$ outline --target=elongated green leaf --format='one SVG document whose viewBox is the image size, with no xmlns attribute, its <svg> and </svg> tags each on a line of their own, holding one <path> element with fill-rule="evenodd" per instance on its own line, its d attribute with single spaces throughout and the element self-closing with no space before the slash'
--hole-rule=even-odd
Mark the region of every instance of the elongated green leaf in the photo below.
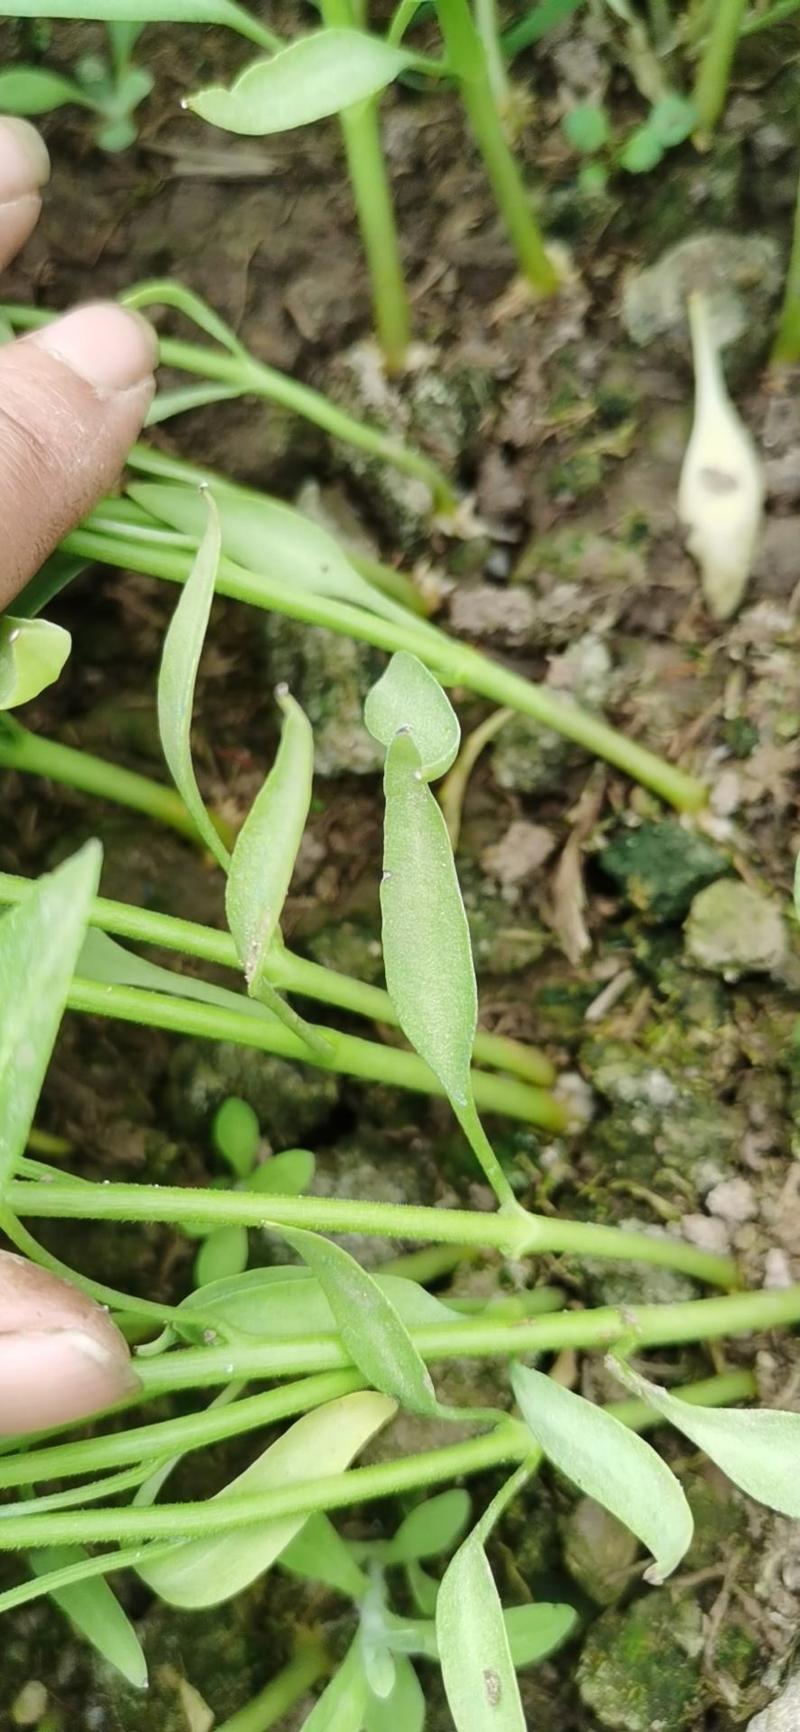
<svg viewBox="0 0 800 1732">
<path fill-rule="evenodd" d="M 432 1068 L 454 1105 L 465 1108 L 471 1099 L 470 1064 L 477 1022 L 477 995 L 469 932 L 447 829 L 442 812 L 422 776 L 419 752 L 410 734 L 396 734 L 387 753 L 384 783 L 386 803 L 381 901 L 384 962 L 387 987 L 401 1027 L 410 1043 Z"/>
<path fill-rule="evenodd" d="M 742 1490 L 759 1503 L 795 1519 L 800 1518 L 800 1414 L 776 1409 L 717 1410 L 691 1405 L 614 1360 L 611 1365 L 616 1377 L 693 1442 Z"/>
<path fill-rule="evenodd" d="M 361 1659 L 359 1643 L 355 1640 L 340 1667 L 303 1723 L 301 1732 L 361 1732 L 368 1695 L 368 1686 Z"/>
<path fill-rule="evenodd" d="M 40 879 L 25 898 L 0 919 L 0 1200 L 25 1148 L 87 922 L 90 902 L 97 889 L 102 853 L 99 844 L 91 841 L 56 871 Z"/>
<path fill-rule="evenodd" d="M 273 992 L 266 973 L 270 948 L 279 933 L 279 924 L 307 819 L 314 776 L 314 738 L 308 718 L 283 685 L 275 693 L 283 713 L 280 744 L 273 765 L 240 830 L 233 853 L 225 898 L 225 911 L 250 995 L 258 999 L 267 987 Z"/>
<path fill-rule="evenodd" d="M 503 1612 L 497 1589 L 477 1529 L 467 1538 L 447 1568 L 439 1590 L 436 1612 L 436 1633 L 445 1690 L 457 1732 L 527 1732 Z"/>
<path fill-rule="evenodd" d="M 69 655 L 71 647 L 71 634 L 54 622 L 40 618 L 18 618 L 5 614 L 0 617 L 0 711 L 14 708 L 34 698 L 43 690 L 58 679 Z M 0 112 L 11 112 L 2 106 L 0 99 Z"/>
<path fill-rule="evenodd" d="M 306 1518 L 300 1515 L 255 1524 L 249 1530 L 181 1542 L 166 1555 L 138 1568 L 148 1586 L 168 1603 L 185 1609 L 216 1605 L 234 1596 L 270 1567 L 300 1530 Z M 394 1415 L 396 1404 L 378 1393 L 366 1392 L 346 1396 L 303 1416 L 249 1467 L 218 1494 L 219 1499 L 263 1491 L 317 1477 L 321 1468 L 334 1474 L 343 1470 L 372 1436 Z"/>
<path fill-rule="evenodd" d="M 221 549 L 218 514 L 212 496 L 206 493 L 207 522 L 194 563 L 172 618 L 164 643 L 158 682 L 157 702 L 159 728 L 163 751 L 172 777 L 195 824 L 207 847 L 226 872 L 230 863 L 230 856 L 207 812 L 196 781 L 191 750 L 191 723 L 196 679 L 209 619 Z"/>
<path fill-rule="evenodd" d="M 578 1614 L 572 1606 L 565 1604 L 540 1602 L 503 1609 L 513 1665 L 518 1669 L 539 1663 L 563 1645 L 575 1631 L 578 1621 Z"/>
<path fill-rule="evenodd" d="M 408 1658 L 402 1655 L 394 1655 L 395 1675 L 394 1686 L 390 1694 L 383 1699 L 370 1693 L 365 1704 L 363 1723 L 366 1732 L 423 1732 L 426 1710 L 425 1697 L 413 1666 Z"/>
<path fill-rule="evenodd" d="M 455 760 L 460 742 L 460 726 L 450 701 L 438 681 L 417 657 L 407 652 L 399 652 L 393 655 L 385 672 L 368 693 L 364 709 L 364 722 L 372 736 L 388 749 L 398 732 L 410 733 L 419 755 L 422 772 L 425 780 L 434 780 L 445 774 Z"/>
<path fill-rule="evenodd" d="M 203 119 L 225 130 L 248 135 L 266 135 L 305 125 L 376 95 L 410 65 L 409 54 L 363 32 L 346 29 L 319 30 L 296 41 L 269 60 L 260 60 L 247 67 L 229 90 L 221 86 L 210 86 L 189 99 L 188 106 Z"/>
<path fill-rule="evenodd" d="M 214 482 L 214 496 L 220 515 L 222 546 L 226 555 L 247 570 L 281 580 L 295 588 L 344 601 L 406 624 L 409 619 L 408 611 L 384 596 L 356 570 L 331 534 L 296 510 L 265 495 Z M 198 537 L 202 531 L 202 502 L 195 487 L 156 482 L 129 483 L 128 492 L 146 510 L 172 528 Z"/>
<path fill-rule="evenodd" d="M 324 1584 L 357 1601 L 368 1586 L 367 1580 L 346 1544 L 326 1515 L 320 1513 L 310 1516 L 304 1526 L 283 1552 L 280 1559 L 281 1567 L 305 1579 Z"/>
<path fill-rule="evenodd" d="M 75 970 L 76 974 L 84 978 L 106 984 L 128 985 L 237 1011 L 252 1016 L 274 1020 L 272 1014 L 266 1007 L 247 998 L 243 993 L 216 986 L 193 976 L 185 975 L 153 963 L 128 950 L 97 928 L 91 928 L 86 935 Z"/>
<path fill-rule="evenodd" d="M 0 73 L 0 111 L 19 116 L 30 116 L 44 114 L 67 104 L 76 104 L 86 107 L 93 106 L 79 86 L 72 81 L 38 67 L 20 64 Z"/>
<path fill-rule="evenodd" d="M 190 1295 L 182 1302 L 181 1311 L 201 1303 L 203 1311 L 246 1333 L 272 1339 L 300 1335 L 337 1333 L 337 1322 L 328 1299 L 316 1277 L 300 1269 L 277 1267 L 250 1270 L 237 1277 L 216 1282 L 204 1288 L 202 1295 Z M 379 1276 L 373 1278 L 407 1326 L 416 1327 L 428 1324 L 457 1323 L 458 1315 L 417 1284 L 401 1277 Z"/>
<path fill-rule="evenodd" d="M 49 19 L 88 19 L 106 21 L 201 23 L 227 26 L 264 47 L 275 46 L 276 38 L 232 0 L 47 0 L 46 15 Z M 18 18 L 40 18 L 43 14 L 43 0 L 15 0 L 14 16 Z"/>
<path fill-rule="evenodd" d="M 74 1627 L 110 1665 L 114 1668 L 136 1689 L 146 1689 L 148 1681 L 147 1665 L 141 1645 L 133 1627 L 106 1581 L 98 1577 L 51 1590 L 50 1596 Z M 40 1576 L 81 1562 L 88 1556 L 81 1547 L 60 1546 L 40 1549 L 30 1555 L 29 1561 L 33 1573 Z"/>
<path fill-rule="evenodd" d="M 323 1237 L 301 1230 L 281 1229 L 284 1236 L 315 1275 L 331 1307 L 341 1338 L 355 1365 L 375 1388 L 399 1401 L 409 1411 L 430 1417 L 438 1413 L 438 1402 L 428 1370 L 395 1306 L 382 1288 L 344 1249 Z"/>
<path fill-rule="evenodd" d="M 404 1564 L 433 1557 L 451 1548 L 459 1539 L 469 1519 L 471 1500 L 464 1490 L 454 1489 L 425 1500 L 407 1515 L 388 1544 L 384 1554 L 385 1562 L 393 1564 Z"/>
<path fill-rule="evenodd" d="M 548 1458 L 585 1493 L 599 1502 L 629 1528 L 653 1554 L 655 1562 L 646 1573 L 648 1581 L 661 1582 L 676 1568 L 692 1540 L 693 1518 L 683 1490 L 666 1464 L 648 1444 L 606 1411 L 536 1371 L 516 1364 L 511 1372 L 514 1393 L 528 1428 Z"/>
</svg>

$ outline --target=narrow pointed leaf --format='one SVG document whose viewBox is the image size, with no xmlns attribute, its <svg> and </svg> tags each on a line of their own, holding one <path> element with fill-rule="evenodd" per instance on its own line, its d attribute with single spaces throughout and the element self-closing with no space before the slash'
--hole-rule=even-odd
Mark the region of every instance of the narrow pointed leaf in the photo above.
<svg viewBox="0 0 800 1732">
<path fill-rule="evenodd" d="M 220 515 L 222 546 L 225 555 L 249 571 L 264 574 L 302 590 L 340 600 L 408 624 L 408 611 L 384 596 L 357 571 L 332 535 L 319 525 L 280 501 L 224 483 L 214 483 L 214 495 Z M 157 482 L 129 483 L 128 494 L 155 517 L 174 529 L 198 537 L 202 531 L 202 501 L 194 487 Z"/>
<path fill-rule="evenodd" d="M 398 732 L 409 731 L 418 751 L 423 775 L 427 781 L 442 777 L 455 761 L 460 741 L 460 726 L 450 701 L 438 681 L 417 657 L 407 652 L 399 652 L 393 655 L 387 669 L 367 695 L 364 710 L 365 723 L 371 735 L 388 749 Z"/>
<path fill-rule="evenodd" d="M 381 897 L 383 944 L 386 983 L 401 1027 L 410 1043 L 431 1067 L 454 1105 L 465 1108 L 471 1099 L 470 1064 L 477 1022 L 477 994 L 468 927 L 444 816 L 422 775 L 419 753 L 410 734 L 396 734 L 387 753 L 384 783 L 386 803 Z"/>
<path fill-rule="evenodd" d="M 337 1321 L 328 1298 L 316 1276 L 299 1269 L 276 1267 L 249 1270 L 237 1277 L 216 1281 L 203 1289 L 202 1295 L 190 1295 L 182 1302 L 181 1311 L 201 1303 L 203 1311 L 246 1333 L 272 1339 L 301 1335 L 337 1333 Z M 459 1316 L 417 1284 L 401 1277 L 379 1276 L 372 1278 L 407 1327 L 459 1322 Z"/>
<path fill-rule="evenodd" d="M 514 1393 L 526 1424 L 548 1459 L 586 1494 L 600 1503 L 633 1532 L 652 1553 L 655 1561 L 646 1574 L 649 1581 L 661 1582 L 675 1569 L 691 1543 L 693 1528 L 691 1511 L 681 1486 L 661 1457 L 642 1439 L 606 1411 L 556 1383 L 551 1377 L 517 1364 L 511 1370 Z"/>
<path fill-rule="evenodd" d="M 403 1655 L 395 1655 L 395 1676 L 394 1685 L 389 1695 L 383 1699 L 370 1693 L 365 1706 L 363 1724 L 365 1732 L 423 1732 L 426 1714 L 426 1704 L 422 1688 L 411 1661 Z"/>
<path fill-rule="evenodd" d="M 430 1374 L 394 1304 L 369 1273 L 361 1267 L 349 1253 L 331 1241 L 303 1230 L 282 1229 L 283 1235 L 315 1275 L 329 1303 L 341 1338 L 355 1365 L 375 1388 L 396 1399 L 409 1411 L 430 1417 L 438 1412 L 438 1403 Z"/>
<path fill-rule="evenodd" d="M 198 23 L 224 25 L 264 47 L 277 40 L 250 14 L 232 0 L 47 0 L 47 19 L 85 19 L 107 21 L 122 21 Z M 42 18 L 42 0 L 16 0 L 14 17 L 19 18 Z"/>
<path fill-rule="evenodd" d="M 38 67 L 19 64 L 0 73 L 0 111 L 17 116 L 30 116 L 44 114 L 68 104 L 76 104 L 86 107 L 94 106 L 75 82 Z"/>
<path fill-rule="evenodd" d="M 288 692 L 281 688 L 276 695 L 284 716 L 280 742 L 273 767 L 255 799 L 234 848 L 225 898 L 225 910 L 250 994 L 257 999 L 265 984 L 269 985 L 267 967 L 270 946 L 275 939 L 307 819 L 314 773 L 314 737 L 307 717 Z"/>
<path fill-rule="evenodd" d="M 127 985 L 228 1009 L 273 1021 L 272 1013 L 264 1006 L 249 999 L 243 994 L 152 963 L 130 951 L 97 928 L 92 928 L 87 932 L 76 966 L 76 974 L 83 978 L 108 984 Z"/>
<path fill-rule="evenodd" d="M 148 1682 L 147 1664 L 141 1645 L 132 1625 L 106 1581 L 99 1577 L 50 1590 L 50 1596 L 74 1627 L 109 1664 L 114 1668 L 136 1689 L 145 1690 Z M 30 1555 L 30 1566 L 35 1574 L 41 1576 L 81 1562 L 88 1557 L 81 1547 L 59 1546 L 38 1550 Z"/>
<path fill-rule="evenodd" d="M 266 135 L 305 125 L 376 95 L 410 65 L 409 54 L 361 31 L 331 28 L 304 36 L 268 60 L 260 60 L 247 67 L 229 90 L 221 86 L 210 86 L 189 99 L 188 106 L 203 119 L 226 130 L 247 135 Z"/>
<path fill-rule="evenodd" d="M 794 1519 L 800 1518 L 800 1414 L 776 1409 L 715 1410 L 689 1404 L 636 1373 L 631 1367 L 612 1361 L 613 1374 L 694 1443 L 745 1493 L 764 1505 Z"/>
<path fill-rule="evenodd" d="M 174 613 L 164 642 L 157 692 L 158 722 L 163 751 L 173 779 L 204 842 L 225 871 L 229 868 L 230 857 L 207 812 L 196 781 L 191 750 L 191 725 L 196 679 L 209 619 L 220 555 L 220 534 L 217 510 L 211 495 L 206 494 L 207 521 L 196 558 Z"/>
<path fill-rule="evenodd" d="M 170 1552 L 137 1569 L 148 1586 L 168 1603 L 181 1608 L 201 1608 L 219 1604 L 239 1593 L 273 1564 L 308 1519 L 303 1514 L 254 1524 L 248 1530 L 177 1543 Z M 372 1436 L 394 1415 L 395 1403 L 374 1391 L 348 1395 L 301 1417 L 253 1463 L 217 1495 L 219 1500 L 297 1483 L 319 1475 L 321 1465 L 332 1474 L 342 1471 Z"/>
<path fill-rule="evenodd" d="M 4 613 L 0 619 L 0 710 L 11 709 L 31 700 L 58 678 L 70 653 L 71 639 L 70 633 L 52 621 L 41 618 L 17 618 Z M 1 106 L 0 111 L 10 112 Z"/>
<path fill-rule="evenodd" d="M 456 1732 L 527 1732 L 504 1616 L 497 1589 L 481 1541 L 479 1528 L 466 1539 L 449 1565 L 439 1589 L 436 1612 L 436 1634 L 445 1689 Z"/>
<path fill-rule="evenodd" d="M 25 898 L 0 920 L 0 1199 L 13 1175 L 14 1167 L 25 1148 L 88 919 L 90 902 L 97 889 L 102 854 L 98 843 L 90 842 L 56 871 L 40 879 Z"/>
</svg>

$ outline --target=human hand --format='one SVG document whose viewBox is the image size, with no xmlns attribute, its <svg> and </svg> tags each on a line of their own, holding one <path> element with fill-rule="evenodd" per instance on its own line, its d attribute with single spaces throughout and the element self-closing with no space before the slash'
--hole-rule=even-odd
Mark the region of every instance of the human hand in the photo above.
<svg viewBox="0 0 800 1732">
<path fill-rule="evenodd" d="M 153 331 L 141 317 L 108 301 L 80 307 L 44 328 L 0 348 L 0 612 L 10 602 L 60 540 L 116 480 L 143 422 L 155 388 L 153 373 L 157 351 Z M 34 229 L 41 207 L 40 190 L 50 175 L 46 147 L 34 128 L 22 119 L 0 117 L 0 269 L 10 261 Z"/>
</svg>

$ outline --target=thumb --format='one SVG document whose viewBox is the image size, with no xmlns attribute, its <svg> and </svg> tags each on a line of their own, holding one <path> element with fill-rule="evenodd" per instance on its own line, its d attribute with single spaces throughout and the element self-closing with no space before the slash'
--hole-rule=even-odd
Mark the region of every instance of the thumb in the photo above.
<svg viewBox="0 0 800 1732">
<path fill-rule="evenodd" d="M 0 523 L 4 527 L 0 544 L 0 610 L 5 607 L 61 539 L 117 479 L 129 449 L 140 431 L 155 388 L 153 374 L 158 351 L 154 334 L 144 319 L 110 302 L 79 307 L 51 325 L 0 349 Z"/>
</svg>

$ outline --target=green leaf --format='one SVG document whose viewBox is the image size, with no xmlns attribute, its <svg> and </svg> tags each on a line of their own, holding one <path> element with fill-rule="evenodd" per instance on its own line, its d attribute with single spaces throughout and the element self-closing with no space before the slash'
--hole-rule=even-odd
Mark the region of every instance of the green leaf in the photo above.
<svg viewBox="0 0 800 1732">
<path fill-rule="evenodd" d="M 635 130 L 629 137 L 620 154 L 619 163 L 629 173 L 646 173 L 656 167 L 663 157 L 663 148 L 655 132 L 646 125 Z"/>
<path fill-rule="evenodd" d="M 691 135 L 698 123 L 698 114 L 692 102 L 676 92 L 670 92 L 653 105 L 647 124 L 647 131 L 654 136 L 665 150 L 676 147 L 683 142 Z"/>
<path fill-rule="evenodd" d="M 364 708 L 365 725 L 374 738 L 388 749 L 398 733 L 409 733 L 416 747 L 425 780 L 435 780 L 445 774 L 455 760 L 460 742 L 459 723 L 448 697 L 435 677 L 416 656 L 405 651 L 393 655 L 385 672 L 368 693 Z"/>
<path fill-rule="evenodd" d="M 368 1695 L 368 1686 L 362 1663 L 359 1644 L 357 1639 L 352 1645 L 340 1667 L 303 1723 L 300 1732 L 361 1732 Z"/>
<path fill-rule="evenodd" d="M 313 778 L 313 735 L 307 716 L 283 686 L 275 693 L 284 716 L 276 759 L 253 804 L 234 848 L 226 891 L 226 914 L 251 997 L 258 999 L 269 982 L 266 970 L 270 948 L 279 933 L 279 924 L 310 807 Z"/>
<path fill-rule="evenodd" d="M 513 1664 L 518 1669 L 539 1663 L 563 1645 L 575 1631 L 578 1621 L 578 1614 L 572 1606 L 566 1604 L 538 1602 L 504 1609 L 504 1617 Z"/>
<path fill-rule="evenodd" d="M 440 1585 L 436 1610 L 436 1634 L 444 1685 L 456 1732 L 527 1732 L 505 1621 L 497 1589 L 481 1542 L 483 1523 L 462 1544 L 450 1563 Z"/>
<path fill-rule="evenodd" d="M 40 692 L 57 680 L 68 658 L 71 647 L 71 634 L 55 623 L 41 618 L 17 618 L 4 613 L 0 618 L 0 710 L 7 710 L 18 706 L 38 696 Z"/>
<path fill-rule="evenodd" d="M 418 1611 L 426 1618 L 434 1619 L 439 1586 L 438 1581 L 427 1573 L 416 1563 L 412 1563 L 405 1567 L 406 1580 L 412 1600 Z M 435 1648 L 435 1625 L 434 1628 L 434 1651 L 438 1652 Z"/>
<path fill-rule="evenodd" d="M 632 1391 L 699 1447 L 747 1495 L 770 1508 L 795 1519 L 800 1518 L 800 1414 L 776 1409 L 715 1410 L 688 1404 L 614 1359 L 609 1365 L 615 1375 Z"/>
<path fill-rule="evenodd" d="M 394 1304 L 374 1278 L 342 1248 L 331 1241 L 304 1230 L 282 1228 L 282 1236 L 297 1251 L 317 1279 L 331 1308 L 341 1338 L 353 1362 L 373 1387 L 399 1401 L 406 1410 L 426 1417 L 438 1414 L 438 1404 L 430 1374 Z"/>
<path fill-rule="evenodd" d="M 210 86 L 188 99 L 188 107 L 210 124 L 244 135 L 267 135 L 306 125 L 378 94 L 410 65 L 413 56 L 363 32 L 349 29 L 329 29 L 304 36 L 268 60 L 257 61 L 244 70 L 229 91 L 221 86 Z"/>
<path fill-rule="evenodd" d="M 76 104 L 86 107 L 93 106 L 76 83 L 40 68 L 19 64 L 13 68 L 0 73 L 0 111 L 17 116 L 31 116 L 44 114 L 67 104 Z"/>
<path fill-rule="evenodd" d="M 258 1150 L 261 1136 L 258 1118 L 249 1102 L 235 1096 L 231 1096 L 222 1102 L 213 1119 L 211 1129 L 211 1138 L 213 1145 L 239 1179 L 244 1179 L 251 1173 Z"/>
<path fill-rule="evenodd" d="M 512 1369 L 512 1386 L 524 1420 L 543 1452 L 573 1483 L 617 1517 L 652 1551 L 655 1562 L 645 1574 L 648 1581 L 661 1582 L 674 1571 L 692 1541 L 693 1519 L 684 1492 L 666 1464 L 647 1443 L 608 1412 L 563 1387 L 544 1374 L 517 1364 Z"/>
<path fill-rule="evenodd" d="M 265 47 L 273 45 L 277 39 L 243 8 L 229 0 L 47 0 L 46 15 L 48 19 L 87 19 L 105 21 L 200 23 L 226 26 Z M 43 0 L 17 0 L 14 14 L 16 18 L 41 18 L 43 14 Z"/>
<path fill-rule="evenodd" d="M 178 1543 L 169 1553 L 137 1567 L 140 1576 L 166 1603 L 183 1608 L 203 1608 L 222 1603 L 241 1591 L 272 1565 L 308 1519 L 301 1515 L 254 1523 L 246 1530 Z M 397 1404 L 372 1391 L 345 1396 L 303 1416 L 211 1501 L 260 1492 L 318 1477 L 321 1466 L 332 1475 L 344 1470 L 374 1434 L 392 1418 Z"/>
<path fill-rule="evenodd" d="M 355 569 L 333 536 L 313 521 L 280 501 L 214 480 L 213 487 L 220 518 L 222 545 L 225 555 L 249 571 L 282 581 L 292 587 L 352 604 L 391 619 L 408 624 L 408 611 L 384 596 Z M 198 538 L 202 530 L 202 500 L 195 488 L 163 482 L 136 482 L 129 484 L 127 493 L 155 517 L 175 529 Z"/>
<path fill-rule="evenodd" d="M 370 1693 L 367 1698 L 363 1720 L 364 1732 L 423 1732 L 426 1714 L 426 1706 L 424 1694 L 411 1661 L 403 1655 L 399 1654 L 394 1656 L 395 1668 L 394 1685 L 389 1695 L 383 1698 Z"/>
<path fill-rule="evenodd" d="M 197 1289 L 218 1279 L 226 1279 L 237 1275 L 246 1269 L 249 1253 L 249 1236 L 245 1226 L 227 1225 L 213 1230 L 203 1241 L 196 1257 L 194 1268 L 194 1282 Z"/>
<path fill-rule="evenodd" d="M 383 948 L 386 985 L 405 1036 L 434 1072 L 454 1106 L 464 1108 L 471 1102 L 470 1064 L 477 1022 L 477 992 L 467 921 L 444 817 L 423 777 L 420 755 L 411 735 L 397 733 L 387 752 L 384 781 L 386 810 L 381 898 Z"/>
<path fill-rule="evenodd" d="M 91 928 L 86 935 L 75 970 L 80 977 L 108 984 L 126 985 L 200 1002 L 273 1021 L 271 1013 L 263 1006 L 248 999 L 242 994 L 209 983 L 193 976 L 184 975 L 150 962 L 130 951 L 96 928 Z"/>
<path fill-rule="evenodd" d="M 292 1336 L 337 1333 L 337 1325 L 332 1308 L 318 1280 L 303 1269 L 276 1267 L 249 1270 L 240 1276 L 215 1283 L 204 1289 L 201 1301 L 198 1295 L 190 1295 L 182 1302 L 181 1311 L 201 1302 L 204 1312 L 217 1313 L 222 1321 L 243 1332 L 270 1339 Z M 458 1315 L 418 1285 L 401 1277 L 377 1276 L 374 1282 L 387 1296 L 406 1325 L 411 1327 L 459 1322 Z M 264 1216 L 269 1219 L 268 1205 Z"/>
<path fill-rule="evenodd" d="M 148 1679 L 147 1666 L 143 1650 L 133 1627 L 106 1581 L 99 1577 L 49 1591 L 50 1597 L 74 1627 L 109 1664 L 124 1677 L 134 1689 L 147 1689 Z M 39 1576 L 76 1564 L 88 1557 L 81 1547 L 59 1546 L 37 1550 L 28 1557 L 33 1574 Z"/>
<path fill-rule="evenodd" d="M 289 1149 L 281 1152 L 255 1168 L 249 1176 L 246 1188 L 266 1195 L 297 1196 L 307 1191 L 313 1181 L 317 1160 L 312 1152 L 304 1149 Z"/>
<path fill-rule="evenodd" d="M 191 725 L 196 679 L 209 619 L 220 555 L 220 530 L 217 510 L 212 496 L 206 492 L 206 525 L 193 566 L 180 597 L 165 638 L 158 681 L 157 701 L 159 729 L 163 751 L 173 779 L 203 841 L 226 872 L 231 858 L 207 812 L 196 781 L 191 750 Z"/>
<path fill-rule="evenodd" d="M 0 1199 L 12 1177 L 16 1163 L 24 1152 L 86 926 L 90 902 L 97 890 L 102 854 L 99 844 L 93 840 L 54 872 L 39 879 L 25 899 L 0 918 Z"/>
<path fill-rule="evenodd" d="M 610 135 L 610 127 L 607 113 L 602 106 L 588 103 L 575 106 L 563 118 L 561 124 L 565 136 L 574 149 L 582 154 L 590 155 L 599 150 L 607 143 Z"/>
<path fill-rule="evenodd" d="M 281 1567 L 301 1577 L 327 1586 L 354 1600 L 358 1600 L 368 1587 L 367 1580 L 347 1546 L 327 1516 L 319 1512 L 308 1518 L 304 1526 L 281 1555 Z"/>
<path fill-rule="evenodd" d="M 460 1538 L 469 1519 L 471 1500 L 464 1490 L 453 1489 L 423 1502 L 407 1515 L 383 1552 L 384 1562 L 391 1564 L 405 1564 L 432 1557 L 449 1550 Z"/>
</svg>

